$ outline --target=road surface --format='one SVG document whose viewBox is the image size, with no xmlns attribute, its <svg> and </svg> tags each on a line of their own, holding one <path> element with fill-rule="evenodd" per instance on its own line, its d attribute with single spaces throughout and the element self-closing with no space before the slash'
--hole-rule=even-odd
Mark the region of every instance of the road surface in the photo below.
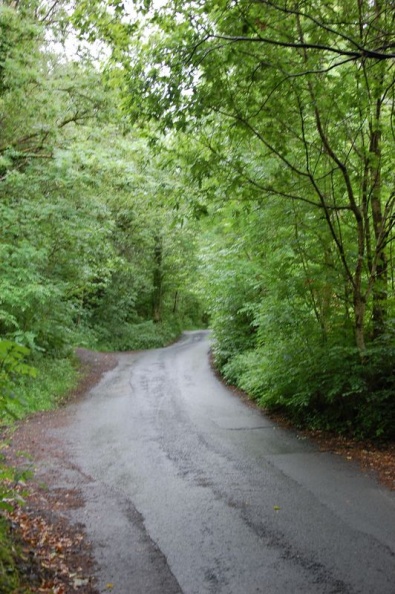
<svg viewBox="0 0 395 594">
<path fill-rule="evenodd" d="M 260 412 L 246 405 L 216 379 L 209 365 L 209 334 L 202 332 L 186 332 L 178 343 L 163 349 L 118 355 L 118 366 L 107 374 L 82 402 L 73 405 L 72 423 L 66 428 L 57 430 L 73 462 L 68 480 L 83 490 L 86 506 L 75 512 L 75 519 L 84 522 L 98 563 L 100 591 L 125 594 L 395 594 L 395 495 L 380 487 L 372 477 L 364 475 L 353 464 L 331 454 L 318 452 L 314 445 L 277 426 Z"/>
</svg>

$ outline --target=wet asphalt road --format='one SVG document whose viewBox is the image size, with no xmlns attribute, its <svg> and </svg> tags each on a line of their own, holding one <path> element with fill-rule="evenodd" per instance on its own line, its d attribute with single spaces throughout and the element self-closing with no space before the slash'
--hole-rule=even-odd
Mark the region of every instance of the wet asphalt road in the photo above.
<svg viewBox="0 0 395 594">
<path fill-rule="evenodd" d="M 117 594 L 395 594 L 395 497 L 351 464 L 333 455 L 318 452 L 314 446 L 277 427 L 261 413 L 245 405 L 216 379 L 208 363 L 209 340 L 207 332 L 189 332 L 176 344 L 165 349 L 120 355 L 118 367 L 108 373 L 83 401 L 74 406 L 73 420 L 62 437 L 78 472 L 72 480 L 79 481 L 86 500 L 85 508 L 75 511 L 76 519 L 85 523 L 99 566 L 98 574 L 101 591 Z"/>
</svg>

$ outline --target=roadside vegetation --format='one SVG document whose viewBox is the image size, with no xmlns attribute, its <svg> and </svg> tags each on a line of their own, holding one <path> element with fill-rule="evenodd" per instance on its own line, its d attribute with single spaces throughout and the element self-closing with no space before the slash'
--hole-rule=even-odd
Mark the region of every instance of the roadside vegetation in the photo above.
<svg viewBox="0 0 395 594">
<path fill-rule="evenodd" d="M 79 372 L 72 353 L 76 346 L 106 351 L 156 348 L 172 342 L 184 329 L 212 327 L 214 363 L 227 381 L 248 393 L 260 406 L 291 419 L 298 426 L 381 443 L 395 440 L 395 404 L 394 135 L 395 80 L 393 66 L 395 35 L 392 3 L 385 0 L 228 2 L 149 2 L 111 0 L 55 1 L 38 0 L 3 1 L 0 6 L 0 412 L 2 427 L 33 412 L 55 406 L 77 381 Z M 9 505 L 10 470 L 3 465 L 0 471 L 6 490 L 0 493 L 0 505 Z M 6 550 L 4 525 L 0 524 L 0 554 Z M 19 591 L 10 576 L 9 592 Z"/>
</svg>

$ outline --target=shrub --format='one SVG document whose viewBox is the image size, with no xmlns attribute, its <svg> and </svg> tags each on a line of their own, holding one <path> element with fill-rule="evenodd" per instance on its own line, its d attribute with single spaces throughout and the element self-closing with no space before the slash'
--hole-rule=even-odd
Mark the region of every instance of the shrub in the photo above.
<svg viewBox="0 0 395 594">
<path fill-rule="evenodd" d="M 313 347 L 295 337 L 286 341 L 278 340 L 275 345 L 262 345 L 254 350 L 247 351 L 232 358 L 221 369 L 227 381 L 238 386 L 259 402 L 265 408 L 272 410 L 279 409 L 286 413 L 298 426 L 306 426 L 351 434 L 359 438 L 369 438 L 387 440 L 395 438 L 395 350 L 379 344 L 372 344 L 362 359 L 356 348 L 346 346 L 317 344 Z"/>
</svg>

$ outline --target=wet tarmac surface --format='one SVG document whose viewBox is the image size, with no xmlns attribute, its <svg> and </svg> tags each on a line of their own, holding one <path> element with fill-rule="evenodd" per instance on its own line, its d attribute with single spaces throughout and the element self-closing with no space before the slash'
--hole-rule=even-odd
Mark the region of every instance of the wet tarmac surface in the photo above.
<svg viewBox="0 0 395 594">
<path fill-rule="evenodd" d="M 72 422 L 65 428 L 58 428 L 56 438 L 62 440 L 74 465 L 67 480 L 82 489 L 86 507 L 75 510 L 75 520 L 85 523 L 98 565 L 100 591 L 118 594 L 378 594 L 395 594 L 395 494 L 379 486 L 372 477 L 362 474 L 354 465 L 327 453 L 320 453 L 314 445 L 277 426 L 260 412 L 247 406 L 217 380 L 209 365 L 209 334 L 203 331 L 185 333 L 179 342 L 165 349 L 117 355 L 119 363 L 82 401 L 72 405 Z"/>
</svg>

